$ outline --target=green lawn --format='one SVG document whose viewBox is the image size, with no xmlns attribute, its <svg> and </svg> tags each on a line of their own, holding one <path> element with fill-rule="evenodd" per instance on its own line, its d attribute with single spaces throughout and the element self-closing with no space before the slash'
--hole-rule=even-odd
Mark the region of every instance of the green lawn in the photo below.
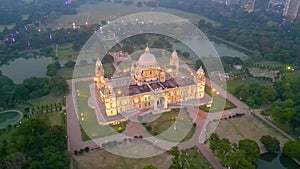
<svg viewBox="0 0 300 169">
<path fill-rule="evenodd" d="M 58 69 L 58 75 L 59 75 L 67 79 L 77 78 L 91 76 L 95 74 L 95 65 L 91 64 L 89 65 L 85 65 L 81 66 L 81 65 L 69 68 L 62 68 Z"/>
<path fill-rule="evenodd" d="M 64 99 L 62 96 L 57 96 L 53 94 L 48 94 L 50 95 L 43 96 L 41 97 L 28 100 L 28 102 L 34 105 L 34 106 L 47 105 L 53 104 L 56 103 L 62 103 Z"/>
<path fill-rule="evenodd" d="M 164 140 L 172 141 L 176 142 L 180 141 L 182 142 L 190 139 L 193 135 L 195 131 L 195 126 L 194 128 L 192 120 L 189 116 L 188 112 L 182 109 L 172 109 L 171 111 L 160 114 L 156 114 L 154 115 L 150 114 L 143 116 L 140 118 L 142 122 L 145 121 L 149 123 L 144 123 L 145 128 L 153 135 Z M 180 114 L 179 110 L 181 110 Z"/>
<path fill-rule="evenodd" d="M 73 56 L 78 56 L 79 52 L 80 51 L 74 51 L 72 47 L 72 44 L 67 44 L 59 46 L 58 54 L 59 58 L 59 59 L 66 60 L 70 59 Z"/>
<path fill-rule="evenodd" d="M 286 79 L 291 80 L 295 80 L 300 79 L 300 71 L 299 70 L 297 71 L 293 71 L 284 73 L 286 74 Z"/>
<path fill-rule="evenodd" d="M 247 85 L 251 83 L 256 83 L 254 82 L 266 84 L 267 83 L 271 83 L 266 81 L 256 79 L 254 78 L 248 78 L 244 80 L 240 79 L 234 80 L 227 80 L 227 89 L 226 89 L 229 93 L 234 94 L 234 91 L 235 93 L 237 87 L 244 84 Z"/>
<path fill-rule="evenodd" d="M 210 96 L 212 97 L 213 101 L 213 103 L 211 107 L 206 107 L 206 105 L 203 105 L 199 106 L 199 109 L 204 111 L 207 112 L 213 112 L 225 110 L 228 110 L 236 107 L 235 105 L 226 99 L 226 100 L 221 96 L 212 90 L 210 87 L 206 86 L 205 88 L 205 92 Z"/>
<path fill-rule="evenodd" d="M 81 96 L 77 96 L 77 100 L 79 112 L 79 116 L 81 117 L 80 122 L 81 125 L 85 132 L 82 133 L 83 139 L 84 140 L 88 140 L 90 136 L 92 138 L 97 138 L 114 134 L 119 133 L 112 128 L 113 127 L 107 126 L 103 126 L 98 124 L 94 109 L 90 108 L 88 104 L 88 99 L 90 96 L 89 85 L 93 83 L 93 81 L 84 81 L 82 82 L 77 82 L 75 85 L 76 91 L 78 90 Z"/>
<path fill-rule="evenodd" d="M 104 73 L 106 77 L 110 77 L 115 73 L 115 69 L 113 65 L 111 64 L 103 64 Z"/>
<path fill-rule="evenodd" d="M 285 66 L 285 65 L 279 62 L 273 61 L 259 61 L 261 62 L 257 62 L 253 63 L 256 64 L 268 66 Z"/>
</svg>

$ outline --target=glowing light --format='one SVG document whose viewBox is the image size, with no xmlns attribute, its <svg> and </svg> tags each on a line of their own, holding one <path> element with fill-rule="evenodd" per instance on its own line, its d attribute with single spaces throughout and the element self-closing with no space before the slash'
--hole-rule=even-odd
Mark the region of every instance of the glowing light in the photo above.
<svg viewBox="0 0 300 169">
<path fill-rule="evenodd" d="M 84 121 L 84 118 L 81 118 L 82 121 Z"/>
<path fill-rule="evenodd" d="M 292 68 L 289 66 L 286 68 L 289 70 Z"/>
<path fill-rule="evenodd" d="M 88 25 L 88 22 L 85 22 L 85 25 Z"/>
</svg>

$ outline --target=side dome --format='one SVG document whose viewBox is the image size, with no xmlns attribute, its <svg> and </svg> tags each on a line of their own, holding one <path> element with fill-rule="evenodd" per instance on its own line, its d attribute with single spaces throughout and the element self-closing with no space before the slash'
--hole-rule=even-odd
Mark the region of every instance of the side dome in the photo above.
<svg viewBox="0 0 300 169">
<path fill-rule="evenodd" d="M 145 49 L 145 53 L 141 55 L 138 61 L 138 65 L 141 67 L 145 68 L 149 68 L 157 66 L 157 62 L 155 57 L 154 55 L 150 53 L 150 49 L 148 47 Z"/>
</svg>

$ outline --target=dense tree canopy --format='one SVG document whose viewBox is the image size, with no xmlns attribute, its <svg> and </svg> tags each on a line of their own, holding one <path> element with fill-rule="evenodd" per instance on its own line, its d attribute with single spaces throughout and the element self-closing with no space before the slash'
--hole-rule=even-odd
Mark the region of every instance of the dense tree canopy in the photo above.
<svg viewBox="0 0 300 169">
<path fill-rule="evenodd" d="M 1 169 L 23 168 L 25 169 L 40 168 L 47 169 L 68 168 L 68 158 L 66 154 L 66 140 L 65 133 L 64 129 L 60 126 L 48 126 L 45 121 L 37 119 L 28 119 L 17 128 L 12 131 L 5 139 L 0 142 L 0 163 Z"/>
<path fill-rule="evenodd" d="M 279 140 L 274 137 L 273 137 L 269 135 L 265 135 L 261 137 L 260 141 L 264 146 L 268 152 L 276 152 L 280 150 L 280 144 Z"/>
<path fill-rule="evenodd" d="M 257 163 L 259 155 L 259 148 L 256 142 L 248 139 L 242 140 L 239 143 L 239 145 L 233 144 L 227 139 L 226 138 L 220 139 L 220 137 L 215 133 L 213 133 L 209 139 L 209 142 L 210 148 L 213 152 L 222 162 L 226 167 L 229 167 L 233 169 L 255 169 L 255 166 Z"/>
<path fill-rule="evenodd" d="M 294 158 L 298 160 L 299 162 L 300 160 L 300 141 L 298 140 L 294 141 L 290 141 L 286 142 L 283 148 L 283 153 L 288 156 L 292 158 Z"/>
</svg>

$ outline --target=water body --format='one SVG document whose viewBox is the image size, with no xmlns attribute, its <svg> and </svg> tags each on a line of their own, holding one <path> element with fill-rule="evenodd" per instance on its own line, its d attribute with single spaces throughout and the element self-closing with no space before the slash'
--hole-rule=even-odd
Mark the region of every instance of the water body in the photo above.
<svg viewBox="0 0 300 169">
<path fill-rule="evenodd" d="M 241 57 L 246 57 L 246 53 L 245 55 L 244 53 L 239 51 L 234 48 L 223 43 L 219 43 L 212 41 L 211 41 L 213 46 L 214 46 L 217 52 L 220 57 L 223 56 Z M 192 59 L 193 58 L 198 58 L 198 56 L 187 46 L 180 42 L 175 42 L 177 43 L 173 43 L 173 48 L 177 50 L 179 49 L 180 50 L 183 52 L 189 52 Z M 204 44 L 198 44 L 199 48 L 203 49 L 203 55 L 207 55 L 209 51 L 206 50 L 210 48 L 206 43 Z M 201 55 L 200 57 L 202 57 Z"/>
<path fill-rule="evenodd" d="M 30 77 L 41 77 L 46 76 L 47 66 L 53 60 L 49 57 L 37 57 L 35 58 L 31 58 L 27 59 L 21 58 L 16 59 L 8 64 L 6 65 L 2 65 L 0 68 L 0 72 L 1 70 L 2 74 L 8 77 L 13 80 L 14 83 L 18 84 L 22 83 L 24 79 L 26 79 Z"/>
<path fill-rule="evenodd" d="M 258 166 L 257 169 L 299 169 L 300 167 L 297 163 L 288 157 L 283 154 L 279 153 L 280 154 L 272 153 L 263 153 L 265 154 L 261 154 L 258 162 Z"/>
</svg>

